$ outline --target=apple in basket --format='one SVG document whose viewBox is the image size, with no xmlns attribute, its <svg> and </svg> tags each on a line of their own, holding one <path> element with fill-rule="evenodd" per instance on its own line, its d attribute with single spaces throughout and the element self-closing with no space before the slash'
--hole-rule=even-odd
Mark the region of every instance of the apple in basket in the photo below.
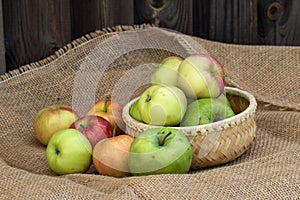
<svg viewBox="0 0 300 200">
<path fill-rule="evenodd" d="M 225 93 L 222 93 L 219 97 L 215 98 L 217 99 L 226 105 L 231 107 L 231 105 L 228 99 L 227 98 Z"/>
<path fill-rule="evenodd" d="M 143 92 L 139 98 L 137 104 L 137 108 L 140 115 L 141 120 L 147 124 L 156 125 L 170 126 L 179 124 L 183 117 L 186 110 L 187 104 L 187 100 L 183 92 L 178 88 L 173 86 L 157 85 L 152 85 Z M 134 117 L 135 116 L 131 111 L 130 115 Z"/>
<path fill-rule="evenodd" d="M 124 177 L 130 175 L 128 164 L 128 153 L 131 145 L 134 140 L 134 138 L 128 135 L 120 135 L 113 137 L 104 139 L 98 142 L 95 146 L 93 150 L 92 157 L 94 166 L 97 171 L 102 175 L 118 177 Z"/>
<path fill-rule="evenodd" d="M 197 99 L 210 97 L 215 98 L 219 96 L 224 90 L 224 79 L 225 75 L 223 66 L 214 58 L 208 55 L 202 54 L 195 54 L 197 55 L 192 55 L 185 58 L 180 65 L 178 69 L 178 76 L 177 87 L 183 90 L 188 98 Z"/>
<path fill-rule="evenodd" d="M 165 58 L 159 65 L 154 72 L 151 77 L 151 83 L 154 84 L 161 84 L 165 85 L 176 86 L 177 80 L 177 71 L 179 66 L 183 60 L 183 59 L 177 56 L 172 56 Z"/>
<path fill-rule="evenodd" d="M 92 162 L 91 157 L 92 151 L 92 147 L 90 143 L 86 137 L 79 131 L 75 129 L 64 129 L 55 133 L 51 138 L 46 149 L 46 156 L 48 164 L 51 170 L 57 174 L 61 175 L 65 174 L 78 173 L 82 173 L 86 172 L 89 168 Z"/>
<path fill-rule="evenodd" d="M 169 127 L 164 127 L 162 128 L 155 128 L 149 129 L 143 132 L 137 136 L 131 145 L 130 149 L 129 162 L 128 160 L 130 172 L 134 175 L 150 175 L 154 174 L 187 173 L 191 167 L 192 159 L 192 150 L 190 142 L 187 138 L 180 130 Z"/>
<path fill-rule="evenodd" d="M 129 112 L 132 118 L 133 118 L 137 121 L 142 122 L 142 120 L 138 107 L 138 101 L 135 101 L 132 105 L 129 110 Z"/>
<path fill-rule="evenodd" d="M 34 121 L 34 134 L 35 132 L 36 137 L 42 144 L 47 145 L 50 139 L 54 133 L 60 130 L 64 129 L 69 128 L 72 123 L 76 120 L 78 119 L 78 117 L 76 113 L 68 106 L 61 105 L 59 104 L 59 100 L 58 98 L 56 105 L 52 105 L 48 107 L 41 109 L 36 115 Z"/>
<path fill-rule="evenodd" d="M 123 107 L 122 105 L 118 103 L 113 101 L 107 97 L 108 98 L 99 101 L 95 103 L 93 107 L 85 114 L 88 115 L 96 115 L 102 117 L 111 123 L 114 129 L 113 134 L 114 135 L 122 134 L 124 129 L 125 129 L 125 125 L 123 120 L 122 117 L 122 113 Z"/>
<path fill-rule="evenodd" d="M 85 116 L 76 120 L 70 127 L 71 128 L 79 130 L 81 133 L 85 135 L 93 147 L 97 144 L 96 143 L 105 138 L 112 137 L 113 135 L 113 128 L 110 122 L 109 122 L 103 118 L 95 115 L 90 115 L 92 116 Z"/>
<path fill-rule="evenodd" d="M 229 103 L 226 98 L 226 96 L 221 96 L 223 97 L 219 99 L 209 98 L 205 98 L 199 99 L 194 101 L 188 105 L 187 110 L 183 119 L 180 125 L 183 126 L 191 126 L 207 124 L 222 120 L 231 117 L 235 115 Z"/>
</svg>

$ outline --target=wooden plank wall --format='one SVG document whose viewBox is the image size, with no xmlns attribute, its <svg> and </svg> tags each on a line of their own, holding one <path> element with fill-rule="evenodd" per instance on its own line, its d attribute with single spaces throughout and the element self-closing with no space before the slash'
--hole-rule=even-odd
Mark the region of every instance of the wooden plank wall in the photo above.
<svg viewBox="0 0 300 200">
<path fill-rule="evenodd" d="M 257 8 L 258 12 L 257 16 L 258 26 L 258 35 L 257 42 L 258 44 L 275 45 L 283 45 L 300 46 L 300 11 L 299 13 L 300 5 L 300 0 L 281 0 L 277 1 L 263 0 L 257 0 Z"/>
<path fill-rule="evenodd" d="M 2 74 L 6 72 L 5 53 L 4 36 L 3 19 L 2 2 L 3 1 L 0 1 L 0 74 Z"/>
<path fill-rule="evenodd" d="M 0 74 L 46 57 L 52 54 L 59 48 L 73 40 L 87 33 L 100 29 L 117 25 L 130 25 L 146 23 L 151 23 L 161 27 L 172 29 L 183 33 L 221 42 L 243 44 L 276 45 L 300 45 L 300 11 L 300 2 L 296 0 L 250 0 L 244 1 L 234 0 L 121 0 L 17 0 L 2 0 L 0 4 L 0 44 Z"/>
<path fill-rule="evenodd" d="M 72 20 L 71 24 L 72 30 L 72 40 L 92 31 L 106 27 L 111 27 L 117 25 L 134 25 L 134 13 L 133 15 L 134 7 L 134 0 L 89 0 L 85 1 L 81 0 L 70 0 L 71 12 L 71 16 Z"/>
</svg>

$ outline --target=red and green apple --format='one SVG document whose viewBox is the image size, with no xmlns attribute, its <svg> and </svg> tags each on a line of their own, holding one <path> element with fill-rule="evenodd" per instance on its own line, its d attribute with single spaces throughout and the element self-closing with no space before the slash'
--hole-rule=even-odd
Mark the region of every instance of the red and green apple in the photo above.
<svg viewBox="0 0 300 200">
<path fill-rule="evenodd" d="M 77 114 L 73 111 L 71 107 L 62 105 L 59 105 L 59 100 L 56 105 L 52 105 L 43 109 L 39 110 L 35 117 L 34 122 L 34 132 L 36 136 L 36 137 L 42 144 L 47 145 L 50 139 L 54 133 L 60 130 L 64 129 L 69 128 L 72 123 L 78 119 L 78 118 Z"/>
<path fill-rule="evenodd" d="M 112 100 L 107 97 L 108 98 L 99 101 L 95 103 L 93 107 L 85 114 L 88 115 L 96 115 L 102 117 L 111 123 L 114 129 L 114 135 L 118 135 L 123 133 L 125 129 L 125 124 L 122 118 L 122 114 L 123 106 L 117 102 L 112 101 Z"/>
<path fill-rule="evenodd" d="M 185 58 L 180 65 L 178 69 L 178 76 L 177 87 L 183 90 L 188 98 L 194 99 L 207 98 L 212 97 L 210 98 L 215 98 L 222 94 L 224 90 L 224 79 L 225 75 L 223 66 L 214 58 L 208 55 L 204 54 L 195 54 L 197 55 L 192 55 Z"/>
<path fill-rule="evenodd" d="M 85 116 L 76 120 L 70 127 L 71 128 L 79 130 L 81 133 L 85 135 L 93 147 L 97 144 L 96 143 L 105 138 L 108 138 L 113 136 L 113 128 L 110 122 L 109 122 L 103 118 L 95 115 L 91 115 L 89 116 Z"/>
<path fill-rule="evenodd" d="M 128 164 L 128 153 L 132 142 L 133 142 L 134 138 L 128 135 L 119 135 L 114 137 L 108 138 L 102 140 L 97 143 L 93 150 L 92 156 L 93 162 L 95 168 L 100 174 L 108 176 L 119 177 L 124 177 L 130 175 Z"/>
</svg>

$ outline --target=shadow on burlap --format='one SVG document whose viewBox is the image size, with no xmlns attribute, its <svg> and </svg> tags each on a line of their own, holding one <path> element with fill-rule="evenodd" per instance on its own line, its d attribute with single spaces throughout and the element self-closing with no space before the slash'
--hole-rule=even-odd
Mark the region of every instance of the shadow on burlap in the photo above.
<svg viewBox="0 0 300 200">
<path fill-rule="evenodd" d="M 162 175 L 138 177 L 118 178 L 102 176 L 96 173 L 93 167 L 85 174 L 77 174 L 61 176 L 55 176 L 48 167 L 45 155 L 45 148 L 35 138 L 33 130 L 33 122 L 36 112 L 42 108 L 54 103 L 59 96 L 63 104 L 76 105 L 79 113 L 84 113 L 84 109 L 93 102 L 113 93 L 118 82 L 123 77 L 137 77 L 134 70 L 145 63 L 160 62 L 164 57 L 178 53 L 189 54 L 190 46 L 184 49 L 173 40 L 166 41 L 173 51 L 152 48 L 140 49 L 123 53 L 109 65 L 102 74 L 91 73 L 107 60 L 100 59 L 105 55 L 120 50 L 112 48 L 109 52 L 105 51 L 97 53 L 93 52 L 98 45 L 123 32 L 135 32 L 146 35 L 151 31 L 151 39 L 168 33 L 157 28 L 145 25 L 132 27 L 118 27 L 95 32 L 78 39 L 61 49 L 52 56 L 38 62 L 24 66 L 19 69 L 0 76 L 0 199 L 299 199 L 300 187 L 300 107 L 299 103 L 300 93 L 300 47 L 294 47 L 254 46 L 232 45 L 209 41 L 189 36 L 194 45 L 199 45 L 223 64 L 227 75 L 226 80 L 227 85 L 240 88 L 254 94 L 259 104 L 257 112 L 257 136 L 250 149 L 238 159 L 224 165 L 192 171 L 188 174 L 177 175 Z M 138 94 L 141 90 L 130 94 L 121 87 L 119 97 L 124 100 L 123 104 Z M 149 80 L 149 73 L 145 71 L 142 78 L 136 79 L 137 84 L 142 79 Z M 90 84 L 94 85 L 95 89 L 84 88 Z M 164 44 L 164 41 L 157 41 L 157 45 Z M 95 93 L 91 100 L 90 92 Z"/>
</svg>

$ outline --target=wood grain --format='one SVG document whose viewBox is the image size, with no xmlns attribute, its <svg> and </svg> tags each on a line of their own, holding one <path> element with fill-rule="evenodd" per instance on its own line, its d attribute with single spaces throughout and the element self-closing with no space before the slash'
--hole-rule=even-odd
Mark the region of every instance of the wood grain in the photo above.
<svg viewBox="0 0 300 200">
<path fill-rule="evenodd" d="M 134 4 L 133 0 L 121 0 L 123 1 L 117 0 L 99 0 L 98 3 L 98 11 L 100 14 L 101 23 L 100 27 L 102 28 L 115 26 L 118 25 L 133 25 L 134 23 L 134 7 L 133 9 Z"/>
<path fill-rule="evenodd" d="M 64 5 L 58 0 L 46 0 L 48 1 L 32 0 L 28 1 L 24 0 L 13 1 L 9 0 L 3 0 L 4 25 L 5 33 L 6 58 L 7 70 L 11 70 L 20 66 L 42 59 L 50 55 L 58 48 L 69 39 L 68 32 L 64 29 L 60 30 L 61 26 L 59 24 L 60 22 L 67 23 L 66 15 L 61 15 L 65 20 L 56 19 L 56 12 L 60 6 Z M 61 35 L 65 35 L 62 40 Z M 66 7 L 62 7 L 66 11 Z"/>
<path fill-rule="evenodd" d="M 52 22 L 51 24 L 57 29 L 52 30 L 52 31 L 55 35 L 57 46 L 56 48 L 59 48 L 70 42 L 71 42 L 72 38 L 71 28 L 71 24 L 70 1 L 63 0 L 63 1 L 57 0 L 59 1 L 51 1 L 53 2 L 55 11 L 52 16 Z"/>
<path fill-rule="evenodd" d="M 98 0 L 89 0 L 85 1 L 79 0 L 73 0 L 70 2 L 71 6 L 71 21 L 72 39 L 75 39 L 84 35 L 97 29 L 101 26 L 101 21 L 100 16 L 98 10 Z"/>
<path fill-rule="evenodd" d="M 184 33 L 189 34 L 193 33 L 193 0 L 184 0 L 186 1 L 178 0 L 135 0 L 134 2 L 135 14 L 134 19 L 136 24 L 147 23 L 152 23 L 158 26 L 165 28 L 169 28 Z"/>
<path fill-rule="evenodd" d="M 5 50 L 4 39 L 4 35 L 3 18 L 2 5 L 2 1 L 0 1 L 0 74 L 2 74 L 6 72 L 6 68 L 5 55 Z"/>
<path fill-rule="evenodd" d="M 300 31 L 300 15 L 299 11 L 300 7 L 300 1 L 294 1 L 281 0 L 276 2 L 269 0 L 262 0 L 258 2 L 258 11 L 259 9 L 258 17 L 259 27 L 258 31 L 259 39 L 261 44 L 270 45 L 300 45 L 300 37 L 299 39 Z"/>
<path fill-rule="evenodd" d="M 206 39 L 228 43 L 268 45 L 300 45 L 300 6 L 300 1 L 294 0 L 250 0 L 244 1 L 234 0 L 140 0 L 29 0 L 3 0 L 0 12 L 0 21 L 2 13 L 3 19 L 0 23 L 0 38 L 6 38 L 0 41 L 0 73 L 14 69 L 26 64 L 42 59 L 50 55 L 56 50 L 73 40 L 98 29 L 120 25 L 129 25 L 147 23 L 151 23 L 161 27 L 175 30 L 183 33 L 200 37 Z"/>
<path fill-rule="evenodd" d="M 79 0 L 71 0 L 71 9 L 72 31 L 72 40 L 90 32 L 95 31 L 95 30 L 118 25 L 133 25 L 134 21 L 133 10 L 133 0 L 121 0 L 123 1 L 115 0 L 89 0 L 85 1 Z"/>
<path fill-rule="evenodd" d="M 257 38 L 256 33 L 257 29 L 256 14 L 257 13 L 256 6 L 256 0 L 243 1 L 235 0 L 225 0 L 221 1 L 213 0 L 203 0 L 199 1 L 194 1 L 194 35 L 208 39 L 213 40 L 229 43 L 252 44 L 257 42 Z"/>
<path fill-rule="evenodd" d="M 300 45 L 300 11 L 299 13 L 300 6 L 300 2 L 298 1 L 291 1 L 283 0 L 279 2 L 283 5 L 283 10 L 275 24 L 275 30 L 276 34 L 275 37 L 275 41 L 274 43 L 278 45 Z"/>
</svg>

